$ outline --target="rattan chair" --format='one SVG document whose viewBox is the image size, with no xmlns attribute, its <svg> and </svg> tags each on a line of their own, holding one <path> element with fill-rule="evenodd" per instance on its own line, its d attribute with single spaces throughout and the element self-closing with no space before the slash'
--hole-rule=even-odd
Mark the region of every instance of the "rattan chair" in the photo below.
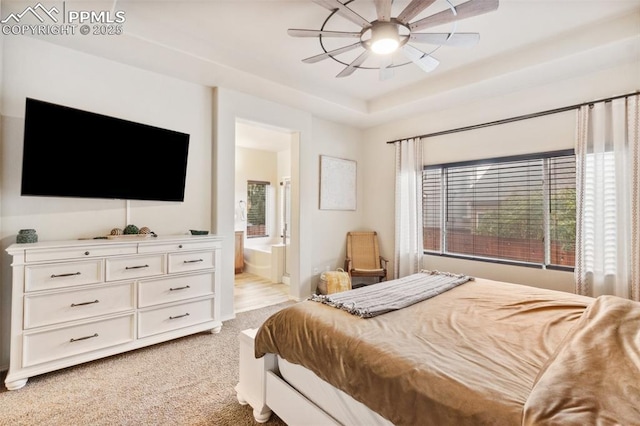
<svg viewBox="0 0 640 426">
<path fill-rule="evenodd" d="M 347 232 L 347 246 L 345 264 L 345 269 L 352 277 L 377 278 L 379 282 L 385 280 L 387 276 L 387 266 L 388 260 L 380 256 L 377 235 L 374 231 L 368 232 Z"/>
</svg>

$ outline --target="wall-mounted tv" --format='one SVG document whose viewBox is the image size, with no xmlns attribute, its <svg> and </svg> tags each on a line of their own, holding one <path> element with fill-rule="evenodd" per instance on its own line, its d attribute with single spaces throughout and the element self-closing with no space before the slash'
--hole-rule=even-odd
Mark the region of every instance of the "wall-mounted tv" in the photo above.
<svg viewBox="0 0 640 426">
<path fill-rule="evenodd" d="M 21 194 L 28 196 L 70 197 L 137 200 L 184 201 L 189 139 L 189 134 L 134 122 L 34 99 L 27 98 L 25 120 Z"/>
</svg>

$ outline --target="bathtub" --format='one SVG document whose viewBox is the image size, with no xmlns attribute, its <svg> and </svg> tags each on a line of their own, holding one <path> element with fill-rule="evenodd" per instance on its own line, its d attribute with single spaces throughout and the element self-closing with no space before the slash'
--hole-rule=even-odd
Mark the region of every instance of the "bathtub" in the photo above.
<svg viewBox="0 0 640 426">
<path fill-rule="evenodd" d="M 244 247 L 244 271 L 248 273 L 254 274 L 271 281 L 273 283 L 281 283 L 284 271 L 284 244 L 252 246 Z"/>
</svg>

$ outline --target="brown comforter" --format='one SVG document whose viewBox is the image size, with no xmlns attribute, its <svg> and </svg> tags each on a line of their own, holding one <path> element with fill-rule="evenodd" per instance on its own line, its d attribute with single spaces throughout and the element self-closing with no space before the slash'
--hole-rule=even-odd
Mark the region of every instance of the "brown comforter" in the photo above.
<svg viewBox="0 0 640 426">
<path fill-rule="evenodd" d="M 544 367 L 551 370 L 547 363 L 571 330 L 594 299 L 570 294 L 480 279 L 476 279 L 438 296 L 403 309 L 373 318 L 363 319 L 326 305 L 310 301 L 302 302 L 276 313 L 265 322 L 257 334 L 255 350 L 257 358 L 267 353 L 276 353 L 291 362 L 304 366 L 332 385 L 346 392 L 397 425 L 517 425 L 523 422 L 523 409 L 538 375 Z M 545 382 L 543 374 L 538 384 Z"/>
<path fill-rule="evenodd" d="M 535 425 L 581 426 L 586 425 L 640 425 L 640 303 L 610 296 L 600 296 L 588 309 L 541 370 L 531 393 L 526 401 L 523 425 Z"/>
</svg>

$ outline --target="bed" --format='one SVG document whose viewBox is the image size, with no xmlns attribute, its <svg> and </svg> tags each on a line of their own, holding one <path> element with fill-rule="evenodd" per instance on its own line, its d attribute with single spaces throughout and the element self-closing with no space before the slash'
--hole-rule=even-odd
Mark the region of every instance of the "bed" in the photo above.
<svg viewBox="0 0 640 426">
<path fill-rule="evenodd" d="M 576 425 L 602 424 L 640 425 L 640 304 L 608 295 L 595 298 L 476 278 L 433 297 L 371 318 L 362 318 L 339 308 L 311 300 L 300 302 L 275 313 L 258 330 L 246 330 L 241 341 L 240 380 L 236 388 L 239 402 L 252 404 L 257 422 L 265 422 L 273 410 L 288 424 L 445 425 Z"/>
</svg>

